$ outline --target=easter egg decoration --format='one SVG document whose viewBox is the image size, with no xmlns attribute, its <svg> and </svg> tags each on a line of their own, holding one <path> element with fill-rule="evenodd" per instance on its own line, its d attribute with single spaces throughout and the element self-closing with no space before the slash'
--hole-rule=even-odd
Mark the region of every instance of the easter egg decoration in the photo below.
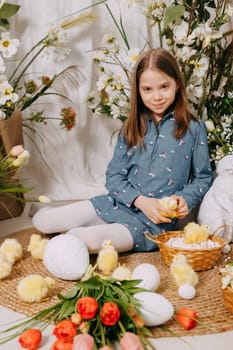
<svg viewBox="0 0 233 350">
<path fill-rule="evenodd" d="M 140 292 L 133 295 L 138 300 L 140 305 L 139 308 L 141 314 L 145 322 L 145 325 L 150 327 L 151 326 L 155 326 L 160 325 L 165 323 L 173 316 L 174 312 L 174 308 L 170 301 L 168 299 L 161 295 L 157 293 L 151 292 Z"/>
<path fill-rule="evenodd" d="M 138 287 L 147 289 L 152 291 L 156 291 L 158 288 L 160 284 L 160 275 L 158 269 L 153 265 L 149 263 L 142 263 L 137 266 L 133 271 L 131 277 L 131 279 L 137 280 L 141 280 L 141 282 L 137 285 Z"/>
<path fill-rule="evenodd" d="M 48 271 L 53 275 L 64 280 L 77 280 L 81 278 L 84 274 L 89 264 L 89 255 L 88 250 L 85 244 L 77 237 L 71 235 L 61 234 L 54 237 L 49 240 L 45 248 L 43 258 L 43 262 Z"/>
</svg>

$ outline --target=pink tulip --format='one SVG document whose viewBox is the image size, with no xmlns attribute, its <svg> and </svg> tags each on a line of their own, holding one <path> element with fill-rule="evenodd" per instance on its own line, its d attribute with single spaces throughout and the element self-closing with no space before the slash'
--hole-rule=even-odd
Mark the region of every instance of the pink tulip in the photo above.
<svg viewBox="0 0 233 350">
<path fill-rule="evenodd" d="M 139 337 L 135 334 L 130 332 L 126 332 L 122 338 L 121 339 L 120 343 L 122 350 L 144 350 L 144 349 L 140 341 Z"/>
<path fill-rule="evenodd" d="M 91 335 L 87 334 L 79 334 L 74 337 L 73 344 L 73 350 L 94 350 L 94 339 Z"/>
<path fill-rule="evenodd" d="M 12 147 L 9 153 L 11 155 L 9 156 L 16 157 L 20 155 L 20 154 L 24 152 L 24 147 L 21 145 L 16 145 Z"/>
<path fill-rule="evenodd" d="M 106 345 L 98 349 L 101 350 L 112 350 L 112 348 L 110 346 Z"/>
</svg>

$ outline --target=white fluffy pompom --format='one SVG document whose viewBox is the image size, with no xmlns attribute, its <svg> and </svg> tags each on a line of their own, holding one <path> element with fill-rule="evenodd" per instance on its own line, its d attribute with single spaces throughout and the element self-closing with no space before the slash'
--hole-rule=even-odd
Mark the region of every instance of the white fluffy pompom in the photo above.
<svg viewBox="0 0 233 350">
<path fill-rule="evenodd" d="M 85 272 L 89 264 L 89 255 L 88 250 L 85 244 L 79 238 L 72 235 L 65 234 L 61 234 L 50 239 L 45 248 L 43 259 L 44 264 L 48 271 L 53 275 L 64 280 L 77 280 L 81 278 Z"/>
</svg>

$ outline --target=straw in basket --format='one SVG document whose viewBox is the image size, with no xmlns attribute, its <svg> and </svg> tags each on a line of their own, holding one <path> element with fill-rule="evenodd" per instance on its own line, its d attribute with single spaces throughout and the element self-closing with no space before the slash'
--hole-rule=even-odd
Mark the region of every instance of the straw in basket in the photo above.
<svg viewBox="0 0 233 350">
<path fill-rule="evenodd" d="M 195 271 L 200 271 L 207 270 L 213 268 L 216 264 L 221 254 L 223 248 L 228 242 L 224 239 L 220 237 L 217 237 L 216 233 L 224 228 L 229 230 L 228 225 L 221 225 L 211 236 L 210 234 L 209 239 L 213 241 L 218 243 L 218 246 L 216 247 L 201 249 L 193 249 L 181 248 L 167 245 L 166 242 L 172 237 L 184 237 L 184 231 L 169 231 L 162 233 L 158 235 L 153 235 L 149 233 L 145 233 L 145 237 L 157 244 L 160 251 L 163 262 L 167 265 L 170 266 L 173 260 L 174 256 L 180 253 L 186 256 L 187 260 Z"/>
</svg>

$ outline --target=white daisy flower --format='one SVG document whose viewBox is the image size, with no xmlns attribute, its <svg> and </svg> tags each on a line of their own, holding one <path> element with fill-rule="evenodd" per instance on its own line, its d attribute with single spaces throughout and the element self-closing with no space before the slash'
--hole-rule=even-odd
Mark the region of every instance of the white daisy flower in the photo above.
<svg viewBox="0 0 233 350">
<path fill-rule="evenodd" d="M 1 52 L 3 57 L 5 58 L 9 58 L 13 56 L 17 51 L 18 47 L 20 43 L 18 39 L 11 39 L 9 33 L 3 32 L 0 41 L 0 52 Z"/>
<path fill-rule="evenodd" d="M 15 103 L 18 99 L 18 95 L 15 93 L 14 92 L 12 86 L 6 81 L 4 81 L 0 83 L 0 104 L 3 105 L 8 101 L 12 101 L 10 102 Z"/>
</svg>

